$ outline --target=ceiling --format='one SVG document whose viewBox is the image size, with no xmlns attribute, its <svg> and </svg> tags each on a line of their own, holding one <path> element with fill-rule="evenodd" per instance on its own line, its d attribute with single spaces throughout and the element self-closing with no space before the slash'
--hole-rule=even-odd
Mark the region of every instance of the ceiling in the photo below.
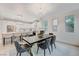
<svg viewBox="0 0 79 59">
<path fill-rule="evenodd" d="M 75 3 L 76 4 L 69 3 L 71 4 L 65 3 L 35 3 L 37 4 L 31 3 L 3 3 L 5 4 L 1 3 L 0 6 L 0 16 L 3 17 L 9 18 L 12 19 L 24 21 L 28 22 L 32 22 L 40 17 L 44 16 L 48 14 L 49 16 L 49 14 L 54 15 L 66 12 L 69 12 L 70 11 L 79 9 L 79 4 Z"/>
</svg>

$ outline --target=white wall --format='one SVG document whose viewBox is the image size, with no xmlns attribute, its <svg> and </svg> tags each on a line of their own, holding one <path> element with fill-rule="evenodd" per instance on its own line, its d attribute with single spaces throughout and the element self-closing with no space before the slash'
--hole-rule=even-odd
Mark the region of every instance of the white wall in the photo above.
<svg viewBox="0 0 79 59">
<path fill-rule="evenodd" d="M 49 21 L 49 26 L 48 29 L 49 27 L 49 32 L 53 32 L 55 35 L 56 33 L 57 41 L 60 41 L 72 44 L 79 45 L 79 10 L 75 10 L 75 11 L 70 12 L 62 14 L 61 14 L 58 16 L 53 17 L 51 21 L 51 18 Z M 75 17 L 75 23 L 74 27 L 75 25 L 74 32 L 75 33 L 67 32 L 65 30 L 65 16 L 69 16 L 67 15 L 74 15 Z M 57 18 L 58 20 L 58 31 L 56 32 L 55 33 L 52 29 L 52 21 L 54 19 Z"/>
</svg>

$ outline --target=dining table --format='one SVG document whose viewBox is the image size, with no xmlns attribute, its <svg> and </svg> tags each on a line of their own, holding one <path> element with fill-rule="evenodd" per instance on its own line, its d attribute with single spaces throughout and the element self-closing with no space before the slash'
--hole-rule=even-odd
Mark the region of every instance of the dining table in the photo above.
<svg viewBox="0 0 79 59">
<path fill-rule="evenodd" d="M 23 40 L 29 44 L 31 44 L 31 45 L 45 40 L 50 38 L 54 36 L 55 35 L 44 34 L 40 39 L 38 36 L 34 36 L 28 37 L 30 36 L 24 37 L 23 38 L 22 40 Z"/>
<path fill-rule="evenodd" d="M 22 40 L 23 40 L 27 43 L 28 43 L 32 48 L 33 44 L 38 43 L 47 39 L 49 39 L 55 35 L 44 34 L 40 39 L 37 35 L 35 36 L 29 36 L 31 37 L 27 36 L 22 38 Z M 32 50 L 31 52 L 31 48 L 29 54 L 30 52 L 33 56 Z M 26 43 L 25 45 L 27 45 Z M 26 46 L 26 48 L 27 48 L 27 47 Z"/>
</svg>

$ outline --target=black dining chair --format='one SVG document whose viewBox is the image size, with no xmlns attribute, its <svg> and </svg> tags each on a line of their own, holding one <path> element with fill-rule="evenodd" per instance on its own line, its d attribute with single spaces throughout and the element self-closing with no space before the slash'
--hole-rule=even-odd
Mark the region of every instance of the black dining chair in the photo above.
<svg viewBox="0 0 79 59">
<path fill-rule="evenodd" d="M 53 51 L 53 45 L 56 49 L 56 43 L 55 45 L 56 37 L 54 34 L 50 39 L 51 39 L 50 42 L 51 47 L 51 51 Z"/>
<path fill-rule="evenodd" d="M 50 47 L 49 49 L 48 41 L 46 40 L 39 42 L 37 44 L 38 49 L 37 47 L 37 54 L 39 49 L 40 48 L 44 50 L 44 57 L 46 52 L 45 51 L 48 47 L 48 49 L 51 55 Z"/>
<path fill-rule="evenodd" d="M 24 45 L 27 47 L 21 47 L 21 45 L 16 41 L 15 40 L 15 45 L 17 52 L 17 56 L 19 54 L 20 57 L 22 53 L 26 52 L 26 51 L 30 53 L 31 56 L 33 56 L 32 52 L 31 51 L 31 46 L 30 46 L 27 44 Z"/>
<path fill-rule="evenodd" d="M 49 35 L 55 35 L 53 33 L 49 33 Z"/>
</svg>

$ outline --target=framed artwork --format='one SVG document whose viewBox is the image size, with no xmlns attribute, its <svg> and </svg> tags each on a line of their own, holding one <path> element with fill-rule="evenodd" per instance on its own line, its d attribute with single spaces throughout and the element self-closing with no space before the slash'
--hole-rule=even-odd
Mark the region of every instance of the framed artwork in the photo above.
<svg viewBox="0 0 79 59">
<path fill-rule="evenodd" d="M 12 25 L 7 25 L 7 32 L 14 32 L 15 31 L 15 27 Z"/>
<path fill-rule="evenodd" d="M 58 21 L 59 20 L 55 19 L 53 21 L 53 31 L 57 31 L 58 25 Z"/>
<path fill-rule="evenodd" d="M 75 17 L 72 15 L 68 16 L 65 16 L 65 28 L 66 32 L 74 32 L 74 23 Z"/>
</svg>

